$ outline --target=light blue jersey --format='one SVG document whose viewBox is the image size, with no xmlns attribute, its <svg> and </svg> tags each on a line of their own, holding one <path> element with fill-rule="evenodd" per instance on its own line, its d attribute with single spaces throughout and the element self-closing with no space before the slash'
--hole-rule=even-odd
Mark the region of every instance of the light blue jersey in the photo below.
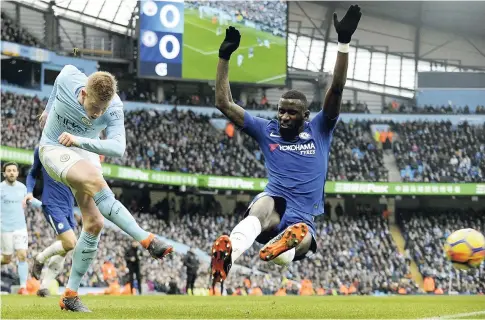
<svg viewBox="0 0 485 320">
<path fill-rule="evenodd" d="M 22 206 L 22 202 L 27 193 L 27 189 L 25 185 L 17 180 L 12 186 L 5 180 L 0 183 L 1 206 L 0 210 L 1 218 L 1 232 L 12 232 L 16 230 L 26 229 L 25 213 Z"/>
<path fill-rule="evenodd" d="M 118 95 L 114 97 L 105 113 L 97 119 L 90 119 L 84 108 L 78 101 L 78 96 L 82 88 L 86 86 L 88 80 L 87 76 L 72 65 L 66 65 L 62 70 L 56 79 L 53 90 L 48 101 L 46 108 L 48 115 L 47 121 L 43 131 L 40 146 L 49 145 L 53 145 L 60 146 L 58 139 L 61 134 L 65 132 L 75 135 L 78 147 L 101 155 L 121 157 L 124 153 L 126 146 L 123 105 Z M 106 140 L 99 140 L 100 131 L 106 129 Z"/>
</svg>

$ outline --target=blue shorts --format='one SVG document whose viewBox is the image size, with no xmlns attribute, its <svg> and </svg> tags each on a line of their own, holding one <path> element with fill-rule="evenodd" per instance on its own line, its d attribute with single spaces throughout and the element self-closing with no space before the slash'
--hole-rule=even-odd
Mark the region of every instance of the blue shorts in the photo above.
<svg viewBox="0 0 485 320">
<path fill-rule="evenodd" d="M 57 235 L 61 234 L 71 229 L 75 229 L 77 225 L 76 221 L 74 217 L 73 209 L 68 207 L 61 207 L 49 205 L 50 206 L 42 205 L 43 212 L 45 217 L 47 221 L 53 228 Z"/>
<path fill-rule="evenodd" d="M 281 197 L 272 195 L 266 192 L 262 192 L 256 196 L 250 204 L 246 212 L 246 216 L 248 215 L 251 208 L 256 201 L 265 196 L 269 196 L 273 198 L 275 202 L 275 210 L 280 216 L 280 222 L 277 227 L 271 230 L 263 231 L 256 239 L 257 242 L 261 244 L 265 244 L 292 225 L 303 222 L 309 227 L 309 230 L 312 235 L 312 243 L 310 249 L 313 253 L 316 252 L 317 247 L 316 242 L 316 234 L 314 222 L 314 216 L 310 215 L 311 214 L 301 212 L 293 208 L 286 206 L 286 200 Z M 300 257 L 295 257 L 294 261 L 303 259 L 305 256 Z"/>
</svg>

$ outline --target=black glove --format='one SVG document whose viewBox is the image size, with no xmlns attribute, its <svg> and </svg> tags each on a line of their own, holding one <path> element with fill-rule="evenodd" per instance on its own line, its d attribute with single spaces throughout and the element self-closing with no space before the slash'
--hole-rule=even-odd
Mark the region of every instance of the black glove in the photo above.
<svg viewBox="0 0 485 320">
<path fill-rule="evenodd" d="M 238 30 L 231 26 L 230 27 L 226 29 L 226 34 L 224 40 L 221 45 L 219 51 L 219 58 L 221 58 L 225 60 L 229 60 L 232 53 L 237 50 L 238 46 L 239 47 L 241 36 Z"/>
<path fill-rule="evenodd" d="M 352 35 L 356 30 L 361 17 L 360 7 L 357 5 L 351 5 L 346 14 L 341 21 L 337 21 L 337 15 L 335 12 L 333 15 L 334 24 L 336 31 L 338 35 L 338 43 L 350 43 Z"/>
</svg>

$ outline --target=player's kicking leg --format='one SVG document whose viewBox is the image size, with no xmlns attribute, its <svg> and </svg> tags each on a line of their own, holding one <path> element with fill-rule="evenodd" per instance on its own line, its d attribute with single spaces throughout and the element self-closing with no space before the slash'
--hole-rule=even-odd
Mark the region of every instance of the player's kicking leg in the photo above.
<svg viewBox="0 0 485 320">
<path fill-rule="evenodd" d="M 116 199 L 114 194 L 109 187 L 101 174 L 101 171 L 94 166 L 90 161 L 84 159 L 75 163 L 68 171 L 66 175 L 67 184 L 71 186 L 77 193 L 82 193 L 93 199 L 96 206 L 101 214 L 141 244 L 150 254 L 154 258 L 161 259 L 172 252 L 173 248 L 158 238 L 153 234 L 146 231 L 141 228 L 130 213 L 122 203 Z"/>
<path fill-rule="evenodd" d="M 224 235 L 219 237 L 214 243 L 212 247 L 211 273 L 212 273 L 213 282 L 223 282 L 226 278 L 232 265 L 246 250 L 250 248 L 258 236 L 263 232 L 272 230 L 277 227 L 280 222 L 280 216 L 275 209 L 275 201 L 271 196 L 263 195 L 255 200 L 250 206 L 249 215 L 238 224 L 232 231 L 230 236 Z"/>
<path fill-rule="evenodd" d="M 66 289 L 59 302 L 61 309 L 80 312 L 91 312 L 81 301 L 78 296 L 77 292 L 79 288 L 82 278 L 89 268 L 96 256 L 100 233 L 104 225 L 104 219 L 95 204 L 92 198 L 85 194 L 80 192 L 76 192 L 75 197 L 82 214 L 83 228 L 73 252 L 71 271 Z"/>
<path fill-rule="evenodd" d="M 116 199 L 103 178 L 99 169 L 88 160 L 83 159 L 75 162 L 68 170 L 64 180 L 75 192 L 75 196 L 83 217 L 83 229 L 74 250 L 71 273 L 65 293 L 61 298 L 60 305 L 62 309 L 85 312 L 90 312 L 81 302 L 77 294 L 80 282 L 96 255 L 100 232 L 103 226 L 103 216 L 142 244 L 148 251 L 152 257 L 161 259 L 172 252 L 173 248 L 154 236 L 155 235 L 144 230 L 138 225 L 133 217 L 125 207 Z"/>
</svg>

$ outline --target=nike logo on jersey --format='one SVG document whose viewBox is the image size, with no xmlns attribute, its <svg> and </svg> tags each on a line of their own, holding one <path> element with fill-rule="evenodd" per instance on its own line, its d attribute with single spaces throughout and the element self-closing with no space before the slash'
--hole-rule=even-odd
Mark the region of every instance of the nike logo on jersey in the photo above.
<svg viewBox="0 0 485 320">
<path fill-rule="evenodd" d="M 270 137 L 278 138 L 282 138 L 281 137 L 280 135 L 277 135 L 272 132 L 270 133 Z"/>
<path fill-rule="evenodd" d="M 97 251 L 97 249 L 89 250 L 84 249 L 82 252 L 84 254 L 91 253 Z"/>
</svg>

